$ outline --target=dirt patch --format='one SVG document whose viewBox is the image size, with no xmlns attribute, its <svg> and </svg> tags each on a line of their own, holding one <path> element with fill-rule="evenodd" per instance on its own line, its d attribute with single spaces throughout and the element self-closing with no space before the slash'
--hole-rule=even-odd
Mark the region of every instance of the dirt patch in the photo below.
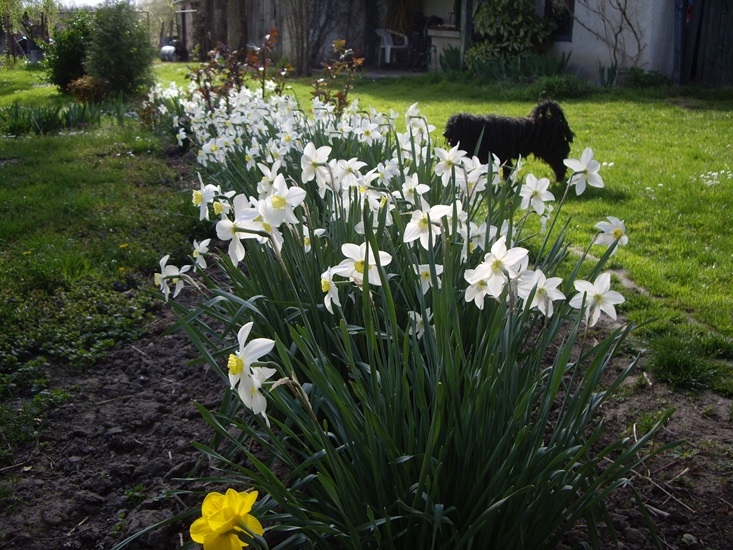
<svg viewBox="0 0 733 550">
<path fill-rule="evenodd" d="M 602 414 L 607 427 L 606 440 L 617 437 L 641 438 L 651 425 L 660 419 L 667 410 L 675 410 L 671 417 L 656 434 L 650 446 L 658 448 L 676 440 L 679 444 L 637 467 L 630 479 L 639 497 L 646 505 L 657 532 L 659 547 L 666 549 L 696 548 L 733 550 L 733 424 L 731 420 L 731 401 L 710 392 L 688 393 L 682 394 L 654 381 L 641 367 L 636 374 L 628 379 L 619 393 L 602 407 Z M 614 529 L 623 548 L 636 550 L 658 547 L 636 505 L 633 490 L 622 487 L 607 501 Z M 588 540 L 581 525 L 568 537 L 569 541 Z"/>
<path fill-rule="evenodd" d="M 134 343 L 122 345 L 92 371 L 75 373 L 56 368 L 53 386 L 71 391 L 72 397 L 40 421 L 38 442 L 18 453 L 16 465 L 0 473 L 13 488 L 0 513 L 0 546 L 11 549 L 107 549 L 130 535 L 199 503 L 199 498 L 186 500 L 163 495 L 172 488 L 198 489 L 190 483 L 183 486 L 175 479 L 187 476 L 202 457 L 189 443 L 194 440 L 207 442 L 211 431 L 193 405 L 194 400 L 216 409 L 223 396 L 224 383 L 214 373 L 187 363 L 198 355 L 185 334 L 163 334 L 175 320 L 168 307 L 161 306 L 158 320 L 149 325 L 146 337 Z M 641 368 L 601 410 L 608 427 L 607 436 L 641 437 L 645 429 L 669 407 L 676 412 L 654 439 L 654 446 L 681 439 L 684 443 L 637 468 L 631 482 L 648 507 L 658 530 L 661 548 L 733 548 L 733 425 L 731 421 L 731 401 L 709 393 L 681 394 L 653 381 Z M 619 489 L 610 499 L 611 518 L 623 549 L 653 549 L 654 543 L 629 489 Z M 187 519 L 141 537 L 127 547 L 133 549 L 179 547 L 189 541 Z M 581 524 L 567 536 L 564 547 L 575 547 L 588 537 Z M 612 377 L 629 362 L 621 357 L 608 374 Z"/>
<path fill-rule="evenodd" d="M 123 344 L 93 370 L 75 373 L 54 366 L 52 387 L 63 388 L 72 394 L 63 405 L 48 412 L 47 417 L 40 420 L 38 441 L 18 454 L 16 464 L 1 473 L 11 485 L 11 495 L 0 513 L 0 544 L 3 548 L 34 549 L 107 549 L 135 532 L 182 512 L 188 504 L 177 497 L 164 497 L 165 491 L 179 487 L 176 478 L 185 477 L 202 457 L 191 445 L 192 440 L 208 442 L 211 433 L 192 402 L 197 401 L 210 408 L 218 408 L 222 398 L 225 383 L 213 373 L 187 363 L 198 355 L 183 333 L 162 334 L 175 320 L 168 307 L 161 307 L 158 320 L 149 325 L 146 337 L 132 344 Z M 174 548 L 189 540 L 187 521 L 143 537 L 129 548 Z M 185 489 L 196 489 L 189 483 Z"/>
</svg>

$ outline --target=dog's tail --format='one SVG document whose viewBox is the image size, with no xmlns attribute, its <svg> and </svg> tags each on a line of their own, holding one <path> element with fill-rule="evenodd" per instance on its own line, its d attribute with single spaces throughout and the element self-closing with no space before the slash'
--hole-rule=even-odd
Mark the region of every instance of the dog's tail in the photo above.
<svg viewBox="0 0 733 550">
<path fill-rule="evenodd" d="M 569 125 L 561 106 L 551 100 L 542 102 L 533 109 L 529 116 L 532 119 L 547 131 L 551 131 L 554 135 L 547 138 L 554 140 L 561 139 L 567 143 L 572 143 L 575 136 Z M 560 136 L 554 133 L 559 132 Z"/>
</svg>

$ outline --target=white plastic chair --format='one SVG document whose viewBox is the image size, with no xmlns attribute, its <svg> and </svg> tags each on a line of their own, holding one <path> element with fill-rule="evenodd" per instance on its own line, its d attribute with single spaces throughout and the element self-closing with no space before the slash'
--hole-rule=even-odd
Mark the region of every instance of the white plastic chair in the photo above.
<svg viewBox="0 0 733 550">
<path fill-rule="evenodd" d="M 380 43 L 378 57 L 378 66 L 382 66 L 383 52 L 386 65 L 390 65 L 393 51 L 408 50 L 409 46 L 409 39 L 407 35 L 389 29 L 379 28 L 375 30 L 375 31 L 380 38 Z M 395 38 L 399 38 L 399 43 L 395 43 Z"/>
</svg>

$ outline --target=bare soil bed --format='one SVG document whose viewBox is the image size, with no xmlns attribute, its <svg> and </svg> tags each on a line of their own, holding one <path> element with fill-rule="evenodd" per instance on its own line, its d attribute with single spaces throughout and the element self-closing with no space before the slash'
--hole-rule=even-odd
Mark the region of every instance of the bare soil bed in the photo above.
<svg viewBox="0 0 733 550">
<path fill-rule="evenodd" d="M 39 420 L 39 441 L 19 451 L 15 464 L 0 474 L 13 488 L 0 513 L 0 547 L 10 549 L 107 549 L 144 528 L 198 504 L 166 495 L 166 491 L 177 488 L 196 489 L 191 483 L 177 482 L 194 468 L 201 457 L 190 441 L 208 442 L 210 431 L 195 408 L 194 400 L 214 409 L 218 407 L 224 391 L 223 382 L 212 372 L 187 364 L 197 353 L 184 334 L 163 334 L 175 320 L 168 307 L 161 306 L 158 319 L 149 325 L 146 336 L 138 342 L 123 344 L 94 369 L 83 373 L 56 368 L 52 386 L 67 389 L 72 397 Z M 639 438 L 641 428 L 662 411 L 672 407 L 677 411 L 655 438 L 655 446 L 674 440 L 684 440 L 681 445 L 638 467 L 632 482 L 653 515 L 662 548 L 733 548 L 733 425 L 730 418 L 730 400 L 708 393 L 682 395 L 654 382 L 641 371 L 602 410 L 610 437 L 617 433 Z M 643 549 L 656 547 L 641 515 L 633 503 L 631 491 L 622 488 L 613 495 L 609 506 L 621 549 Z M 188 520 L 142 536 L 129 544 L 126 548 L 176 548 L 189 543 Z M 565 547 L 577 547 L 586 536 L 580 525 L 566 539 Z M 622 358 L 614 368 L 622 369 L 628 360 Z"/>
</svg>

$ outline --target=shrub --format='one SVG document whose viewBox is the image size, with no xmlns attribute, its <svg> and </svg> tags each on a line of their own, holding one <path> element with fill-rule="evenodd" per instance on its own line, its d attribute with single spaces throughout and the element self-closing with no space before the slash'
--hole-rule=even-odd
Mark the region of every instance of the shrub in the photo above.
<svg viewBox="0 0 733 550">
<path fill-rule="evenodd" d="M 559 57 L 553 55 L 529 53 L 511 58 L 501 55 L 486 60 L 478 59 L 473 59 L 471 63 L 472 69 L 477 76 L 486 76 L 498 80 L 508 80 L 516 82 L 523 82 L 532 81 L 544 77 L 555 77 L 563 74 L 571 56 L 564 53 Z"/>
<path fill-rule="evenodd" d="M 68 85 L 85 74 L 85 61 L 91 33 L 91 17 L 86 11 L 80 11 L 73 14 L 66 23 L 66 27 L 55 33 L 53 45 L 49 48 L 45 58 L 45 62 L 48 80 L 63 92 L 67 91 Z"/>
<path fill-rule="evenodd" d="M 108 92 L 114 96 L 120 92 L 133 95 L 154 82 L 152 68 L 156 53 L 150 44 L 149 33 L 146 20 L 137 12 L 128 0 L 109 0 L 96 11 L 92 27 L 91 40 L 86 68 L 91 76 L 106 81 Z"/>
<path fill-rule="evenodd" d="M 460 48 L 454 47 L 449 47 L 440 55 L 440 63 L 441 69 L 445 72 L 453 72 L 463 70 L 463 65 L 461 57 L 461 52 Z"/>
<path fill-rule="evenodd" d="M 78 101 L 82 103 L 97 104 L 105 101 L 108 95 L 108 85 L 104 80 L 87 75 L 85 75 L 73 81 L 68 86 L 68 90 L 74 97 Z"/>
<path fill-rule="evenodd" d="M 51 107 L 36 106 L 24 107 L 17 102 L 0 110 L 0 133 L 16 136 L 32 133 L 41 134 L 55 133 L 63 129 L 73 129 L 88 125 L 99 125 L 101 121 L 101 109 L 93 108 L 85 104 L 72 103 L 64 107 L 60 106 Z"/>
<path fill-rule="evenodd" d="M 16 102 L 0 111 L 0 127 L 5 134 L 16 136 L 32 133 L 39 134 L 45 134 L 58 132 L 63 126 L 63 118 L 61 112 L 61 106 L 36 106 L 26 107 L 22 106 Z"/>
<path fill-rule="evenodd" d="M 595 87 L 587 81 L 580 78 L 574 75 L 556 75 L 558 76 L 546 77 L 541 78 L 527 88 L 528 94 L 532 99 L 545 98 L 550 98 L 559 100 L 564 99 L 573 99 L 585 97 L 594 92 Z"/>
<path fill-rule="evenodd" d="M 537 14 L 535 0 L 494 0 L 481 2 L 476 11 L 473 22 L 474 33 L 480 38 L 471 45 L 466 54 L 466 61 L 470 68 L 476 61 L 486 61 L 498 56 L 511 58 L 539 51 L 551 35 L 554 22 Z"/>
<path fill-rule="evenodd" d="M 666 87 L 671 85 L 671 80 L 664 75 L 656 71 L 649 71 L 639 68 L 625 68 L 619 71 L 619 86 L 626 88 L 632 88 L 636 89 L 649 88 Z"/>
<path fill-rule="evenodd" d="M 528 199 L 550 185 L 515 173 L 503 181 L 498 165 L 484 165 L 459 151 L 433 147 L 430 126 L 414 104 L 405 115 L 406 132 L 397 132 L 394 119 L 352 103 L 340 115 L 317 98 L 304 110 L 293 99 L 241 89 L 208 112 L 206 99 L 197 92 L 187 104 L 189 135 L 205 172 L 192 197 L 201 221 L 217 217 L 216 232 L 224 249 L 210 252 L 210 239 L 194 245 L 195 266 L 174 267 L 164 256 L 156 281 L 166 299 L 175 297 L 196 269 L 206 290 L 204 301 L 191 309 L 171 301 L 205 362 L 223 378 L 225 396 L 219 411 L 200 410 L 217 433 L 210 445 L 197 445 L 218 463 L 217 483 L 264 494 L 254 510 L 267 530 L 290 538 L 282 547 L 341 548 L 554 548 L 567 530 L 583 518 L 595 536 L 599 519 L 608 517 L 603 501 L 653 449 L 646 445 L 666 415 L 641 439 L 601 443 L 604 428 L 594 415 L 634 367 L 634 362 L 608 382 L 607 365 L 631 329 L 626 326 L 604 338 L 589 334 L 600 310 L 610 289 L 610 275 L 601 272 L 618 242 L 604 233 L 595 240 L 611 246 L 588 267 L 584 254 L 572 268 L 563 223 L 556 223 L 570 188 L 582 193 L 576 178 L 585 173 L 591 186 L 602 186 L 590 150 L 586 150 L 554 211 Z M 571 273 L 564 281 L 554 276 L 562 265 Z M 221 273 L 210 276 L 205 262 L 213 262 Z M 593 282 L 578 280 L 581 268 Z"/>
</svg>

